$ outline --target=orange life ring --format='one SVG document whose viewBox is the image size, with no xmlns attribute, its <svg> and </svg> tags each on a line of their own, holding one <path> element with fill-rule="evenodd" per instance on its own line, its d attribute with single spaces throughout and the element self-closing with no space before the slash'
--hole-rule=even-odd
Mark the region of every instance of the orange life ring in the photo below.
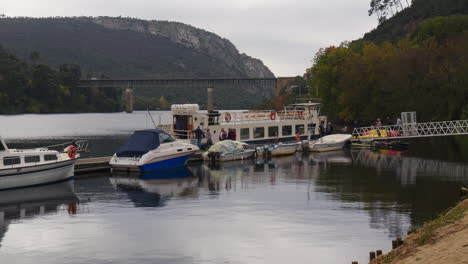
<svg viewBox="0 0 468 264">
<path fill-rule="evenodd" d="M 66 150 L 69 157 L 69 158 L 73 158 L 72 159 L 76 157 L 77 153 L 77 150 L 75 146 L 73 145 L 71 145 L 67 147 Z"/>
<path fill-rule="evenodd" d="M 271 120 L 275 120 L 276 118 L 276 112 L 272 111 L 270 114 L 270 118 Z"/>
<path fill-rule="evenodd" d="M 299 111 L 297 112 L 298 118 L 299 119 L 304 119 L 304 112 L 303 111 Z"/>
<path fill-rule="evenodd" d="M 225 120 L 226 122 L 230 122 L 231 120 L 231 115 L 228 111 L 225 115 Z"/>
</svg>

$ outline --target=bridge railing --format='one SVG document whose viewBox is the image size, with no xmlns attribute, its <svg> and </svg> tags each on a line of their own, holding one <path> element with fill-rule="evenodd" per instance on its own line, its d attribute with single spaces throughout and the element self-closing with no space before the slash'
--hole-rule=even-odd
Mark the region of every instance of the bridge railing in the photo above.
<svg viewBox="0 0 468 264">
<path fill-rule="evenodd" d="M 456 120 L 452 121 L 429 122 L 423 123 L 416 123 L 397 125 L 378 126 L 360 127 L 354 129 L 352 140 L 355 141 L 364 141 L 386 139 L 412 138 L 423 137 L 447 136 L 458 135 L 468 135 L 468 120 Z"/>
</svg>

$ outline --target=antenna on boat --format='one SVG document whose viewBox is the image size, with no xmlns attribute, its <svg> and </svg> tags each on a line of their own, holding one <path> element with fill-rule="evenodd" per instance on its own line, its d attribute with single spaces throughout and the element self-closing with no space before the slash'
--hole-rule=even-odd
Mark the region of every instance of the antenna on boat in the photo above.
<svg viewBox="0 0 468 264">
<path fill-rule="evenodd" d="M 148 108 L 147 110 L 148 114 L 150 117 L 153 124 L 156 129 L 158 128 L 155 122 L 154 121 L 154 120 Z"/>
</svg>

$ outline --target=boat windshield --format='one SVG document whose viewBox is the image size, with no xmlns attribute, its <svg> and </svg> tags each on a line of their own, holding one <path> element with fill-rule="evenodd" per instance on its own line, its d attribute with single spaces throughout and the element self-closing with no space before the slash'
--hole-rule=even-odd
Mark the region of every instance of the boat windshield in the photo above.
<svg viewBox="0 0 468 264">
<path fill-rule="evenodd" d="M 177 140 L 170 135 L 164 133 L 160 133 L 159 136 L 159 140 L 160 144 L 162 144 L 176 141 Z"/>
</svg>

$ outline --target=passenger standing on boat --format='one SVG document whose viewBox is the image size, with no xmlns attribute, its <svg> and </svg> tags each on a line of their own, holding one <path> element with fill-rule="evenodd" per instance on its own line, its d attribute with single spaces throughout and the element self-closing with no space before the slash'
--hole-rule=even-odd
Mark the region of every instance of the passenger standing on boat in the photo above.
<svg viewBox="0 0 468 264">
<path fill-rule="evenodd" d="M 221 130 L 219 136 L 219 141 L 222 141 L 226 139 L 227 137 L 227 135 L 224 129 L 225 128 L 221 128 Z"/>
<path fill-rule="evenodd" d="M 234 140 L 235 141 L 237 137 L 236 130 L 234 129 L 232 129 L 232 140 Z"/>
<path fill-rule="evenodd" d="M 326 129 L 326 134 L 328 135 L 332 134 L 334 129 L 331 123 L 332 122 L 328 122 Z"/>
<path fill-rule="evenodd" d="M 233 140 L 232 137 L 232 129 L 230 128 L 228 128 L 227 139 L 232 140 Z"/>
<path fill-rule="evenodd" d="M 207 128 L 207 130 L 205 134 L 206 140 L 207 138 L 207 143 L 208 147 L 212 145 L 212 136 L 209 128 Z"/>
<path fill-rule="evenodd" d="M 319 136 L 321 137 L 325 136 L 325 134 L 324 121 L 321 121 L 320 125 L 319 126 Z"/>
<path fill-rule="evenodd" d="M 197 145 L 200 149 L 201 145 L 202 138 L 206 137 L 205 136 L 204 132 L 201 129 L 199 125 L 196 130 L 192 131 L 193 134 L 194 132 L 197 140 Z"/>
</svg>

